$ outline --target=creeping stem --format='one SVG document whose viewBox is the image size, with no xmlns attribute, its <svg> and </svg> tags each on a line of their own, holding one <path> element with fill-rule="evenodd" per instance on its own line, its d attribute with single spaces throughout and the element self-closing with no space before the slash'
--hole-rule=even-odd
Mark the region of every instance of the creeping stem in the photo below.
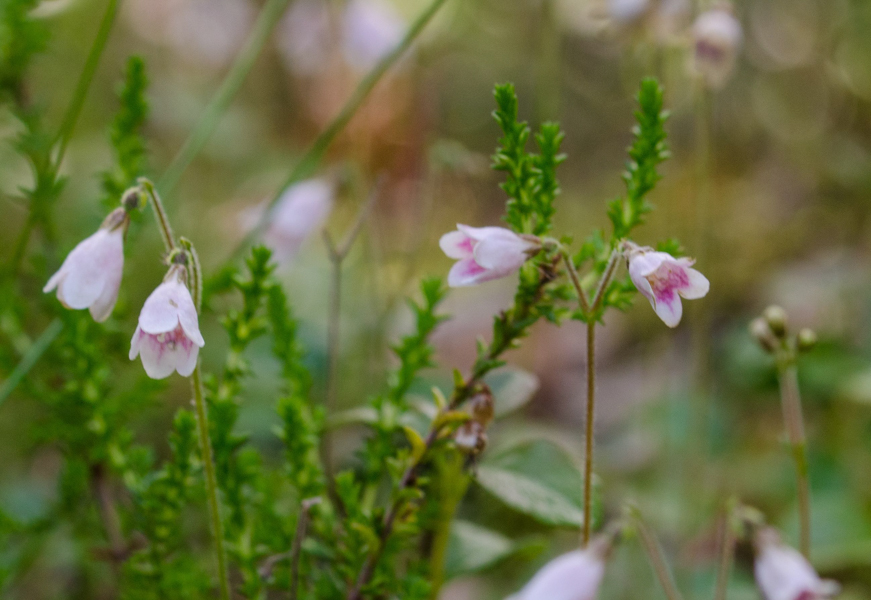
<svg viewBox="0 0 871 600">
<path fill-rule="evenodd" d="M 794 353 L 790 351 L 788 356 L 782 356 L 778 358 L 777 363 L 783 414 L 796 468 L 797 478 L 797 491 L 800 519 L 800 549 L 805 558 L 810 558 L 811 521 L 809 480 L 806 441 L 799 388 Z"/>
</svg>

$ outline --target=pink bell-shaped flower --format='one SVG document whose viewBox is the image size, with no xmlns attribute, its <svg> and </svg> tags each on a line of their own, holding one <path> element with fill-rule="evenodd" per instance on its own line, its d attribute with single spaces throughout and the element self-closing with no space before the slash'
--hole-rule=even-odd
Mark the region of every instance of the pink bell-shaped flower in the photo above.
<svg viewBox="0 0 871 600">
<path fill-rule="evenodd" d="M 154 379 L 163 379 L 176 370 L 181 376 L 190 376 L 196 367 L 199 349 L 204 346 L 204 341 L 199 329 L 197 311 L 189 291 L 184 282 L 186 269 L 177 265 L 171 268 L 163 283 L 157 287 L 147 299 L 140 314 L 137 328 L 132 338 L 129 359 L 134 360 L 137 356 L 141 356 L 142 364 L 148 376 Z"/>
<path fill-rule="evenodd" d="M 538 243 L 502 227 L 487 227 L 477 228 L 458 224 L 457 229 L 442 236 L 439 243 L 442 250 L 450 258 L 459 260 L 451 269 L 448 276 L 448 282 L 451 287 L 469 286 L 510 275 L 519 269 L 525 262 L 539 247 Z"/>
<path fill-rule="evenodd" d="M 57 297 L 64 306 L 74 309 L 88 308 L 95 321 L 100 322 L 105 321 L 111 313 L 116 302 L 122 277 L 124 260 L 123 243 L 128 221 L 127 215 L 123 207 L 111 212 L 98 231 L 78 244 L 68 255 L 57 272 L 51 277 L 43 289 L 47 293 L 57 288 Z"/>
<path fill-rule="evenodd" d="M 642 248 L 630 243 L 627 255 L 629 274 L 635 286 L 650 302 L 656 313 L 668 327 L 675 327 L 679 324 L 682 314 L 681 297 L 688 299 L 703 298 L 709 291 L 709 282 L 706 277 L 692 267 L 694 261 L 688 257 L 676 258 L 667 253 L 655 251 L 650 248 Z"/>
<path fill-rule="evenodd" d="M 756 582 L 766 600 L 825 600 L 833 597 L 840 591 L 837 582 L 821 579 L 806 559 L 796 550 L 782 543 L 776 531 L 771 528 L 764 528 L 757 533 L 755 542 L 757 549 L 757 554 L 754 567 Z"/>
<path fill-rule="evenodd" d="M 611 543 L 606 538 L 600 537 L 591 541 L 586 549 L 572 551 L 555 558 L 540 569 L 520 592 L 507 600 L 595 600 L 605 572 L 605 560 Z"/>
</svg>

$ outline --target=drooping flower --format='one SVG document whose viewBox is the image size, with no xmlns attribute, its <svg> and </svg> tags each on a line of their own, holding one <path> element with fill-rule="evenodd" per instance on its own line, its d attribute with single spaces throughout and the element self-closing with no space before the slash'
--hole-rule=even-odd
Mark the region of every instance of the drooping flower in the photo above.
<svg viewBox="0 0 871 600">
<path fill-rule="evenodd" d="M 840 588 L 836 582 L 821 579 L 806 559 L 796 550 L 782 543 L 776 531 L 771 528 L 763 528 L 756 535 L 755 542 L 757 553 L 754 567 L 756 582 L 766 600 L 824 600 L 834 597 Z"/>
<path fill-rule="evenodd" d="M 608 0 L 607 5 L 607 11 L 609 16 L 618 24 L 625 25 L 636 21 L 646 14 L 649 9 L 651 4 L 650 0 Z"/>
<path fill-rule="evenodd" d="M 185 282 L 186 272 L 184 267 L 177 265 L 171 268 L 163 283 L 158 286 L 147 299 L 141 311 L 137 328 L 132 338 L 129 358 L 133 360 L 140 355 L 145 372 L 153 379 L 163 379 L 176 370 L 181 376 L 189 376 L 195 369 L 200 348 L 204 346 L 204 341 L 199 329 L 197 311 Z"/>
<path fill-rule="evenodd" d="M 477 228 L 458 224 L 457 229 L 442 236 L 439 243 L 442 250 L 450 258 L 459 260 L 451 269 L 448 276 L 448 282 L 451 287 L 469 286 L 507 276 L 518 270 L 539 246 L 537 242 L 525 238 L 507 229 L 499 227 L 487 227 Z"/>
<path fill-rule="evenodd" d="M 264 242 L 274 250 L 277 260 L 286 261 L 296 256 L 305 240 L 324 225 L 333 208 L 335 191 L 334 185 L 326 179 L 310 179 L 292 185 L 285 191 L 272 211 L 270 223 L 264 234 Z"/>
<path fill-rule="evenodd" d="M 650 302 L 656 313 L 668 327 L 675 327 L 679 324 L 682 314 L 681 297 L 688 299 L 696 299 L 704 297 L 709 292 L 709 282 L 706 277 L 692 267 L 694 261 L 688 257 L 676 258 L 667 253 L 655 251 L 650 248 L 641 248 L 631 243 L 627 252 L 628 268 L 631 279 L 636 287 Z"/>
<path fill-rule="evenodd" d="M 586 549 L 572 551 L 555 558 L 540 569 L 520 592 L 508 600 L 594 600 L 603 579 L 605 570 L 605 560 L 610 547 L 610 541 L 602 536 L 592 540 Z"/>
<path fill-rule="evenodd" d="M 743 36 L 741 25 L 733 13 L 730 4 L 722 3 L 699 15 L 692 28 L 694 44 L 694 69 L 705 81 L 709 87 L 716 89 L 723 87 L 728 80 L 734 68 Z"/>
<path fill-rule="evenodd" d="M 126 211 L 119 207 L 108 216 L 98 231 L 78 244 L 68 255 L 57 272 L 51 277 L 43 289 L 47 293 L 57 288 L 57 297 L 64 306 L 74 309 L 88 308 L 94 319 L 98 322 L 106 320 L 111 313 L 116 302 L 122 277 L 124 260 L 123 249 L 123 241 L 129 220 Z"/>
</svg>

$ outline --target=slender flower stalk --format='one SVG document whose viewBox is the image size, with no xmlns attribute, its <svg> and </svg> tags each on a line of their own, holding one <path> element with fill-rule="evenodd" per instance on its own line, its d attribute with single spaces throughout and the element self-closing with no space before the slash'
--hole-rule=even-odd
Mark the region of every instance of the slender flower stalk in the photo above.
<svg viewBox="0 0 871 600">
<path fill-rule="evenodd" d="M 815 333 L 808 329 L 803 329 L 796 335 L 789 335 L 787 317 L 782 307 L 770 306 L 764 311 L 763 316 L 753 320 L 750 327 L 751 332 L 763 349 L 773 355 L 777 370 L 783 416 L 797 476 L 797 497 L 800 521 L 800 550 L 805 557 L 810 559 L 811 529 L 810 489 L 807 453 L 807 446 L 797 371 L 797 357 L 799 352 L 812 348 L 816 341 Z"/>
<path fill-rule="evenodd" d="M 216 471 L 209 429 L 209 423 L 203 389 L 201 367 L 197 358 L 191 377 L 200 449 L 203 466 L 211 528 L 215 545 L 215 555 L 218 573 L 220 596 L 221 600 L 230 600 L 230 589 L 227 560 L 224 545 L 224 530 L 221 515 Z M 198 315 L 202 305 L 202 268 L 197 254 L 191 242 L 183 237 L 176 243 L 165 209 L 153 184 L 145 178 L 140 178 L 139 183 L 141 188 L 152 200 L 158 227 L 170 256 L 179 251 L 178 260 L 184 265 L 188 275 L 187 283 L 191 293 L 191 299 Z"/>
<path fill-rule="evenodd" d="M 810 508 L 810 495 L 806 439 L 795 361 L 794 358 L 782 358 L 778 360 L 778 374 L 783 414 L 795 464 L 797 479 L 797 493 L 800 521 L 800 551 L 806 558 L 810 558 L 811 521 Z"/>
<path fill-rule="evenodd" d="M 565 250 L 560 251 L 570 279 L 577 293 L 580 310 L 586 321 L 586 373 L 585 438 L 584 472 L 583 495 L 583 510 L 584 518 L 582 532 L 582 544 L 585 548 L 589 542 L 591 534 L 593 454 L 594 448 L 595 393 L 596 389 L 595 364 L 595 327 L 599 317 L 598 312 L 602 305 L 607 288 L 613 278 L 620 258 L 623 254 L 623 244 L 619 242 L 612 252 L 597 286 L 592 302 L 587 300 L 587 295 L 582 286 L 572 259 Z"/>
<path fill-rule="evenodd" d="M 226 553 L 224 547 L 224 530 L 221 514 L 215 465 L 209 431 L 209 424 L 203 390 L 201 368 L 198 361 L 191 377 L 200 446 L 206 482 L 206 490 L 212 530 L 215 546 L 215 554 L 218 572 L 220 595 L 221 600 L 230 600 L 230 588 Z M 202 292 L 201 266 L 196 252 L 188 240 L 182 240 L 182 244 L 188 249 L 191 288 L 194 304 L 199 312 L 201 308 Z"/>
<path fill-rule="evenodd" d="M 714 600 L 726 600 L 728 588 L 729 578 L 732 567 L 737 539 L 732 524 L 732 507 L 730 506 L 724 513 L 721 523 L 721 546 L 720 559 L 717 576 L 714 596 Z"/>
<path fill-rule="evenodd" d="M 140 178 L 138 181 L 141 188 L 145 191 L 152 202 L 157 223 L 161 236 L 167 251 L 170 252 L 176 248 L 175 238 L 164 206 L 154 185 L 151 181 L 145 178 Z"/>
</svg>

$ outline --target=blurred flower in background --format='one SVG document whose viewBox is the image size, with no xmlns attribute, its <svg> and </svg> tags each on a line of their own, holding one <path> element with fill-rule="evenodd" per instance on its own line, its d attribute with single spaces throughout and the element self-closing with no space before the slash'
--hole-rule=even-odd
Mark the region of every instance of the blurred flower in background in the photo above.
<svg viewBox="0 0 871 600">
<path fill-rule="evenodd" d="M 741 25 L 735 16 L 731 4 L 727 2 L 723 2 L 698 16 L 693 26 L 694 54 L 694 70 L 711 88 L 718 89 L 723 87 L 731 75 L 734 68 L 743 36 Z"/>
</svg>

